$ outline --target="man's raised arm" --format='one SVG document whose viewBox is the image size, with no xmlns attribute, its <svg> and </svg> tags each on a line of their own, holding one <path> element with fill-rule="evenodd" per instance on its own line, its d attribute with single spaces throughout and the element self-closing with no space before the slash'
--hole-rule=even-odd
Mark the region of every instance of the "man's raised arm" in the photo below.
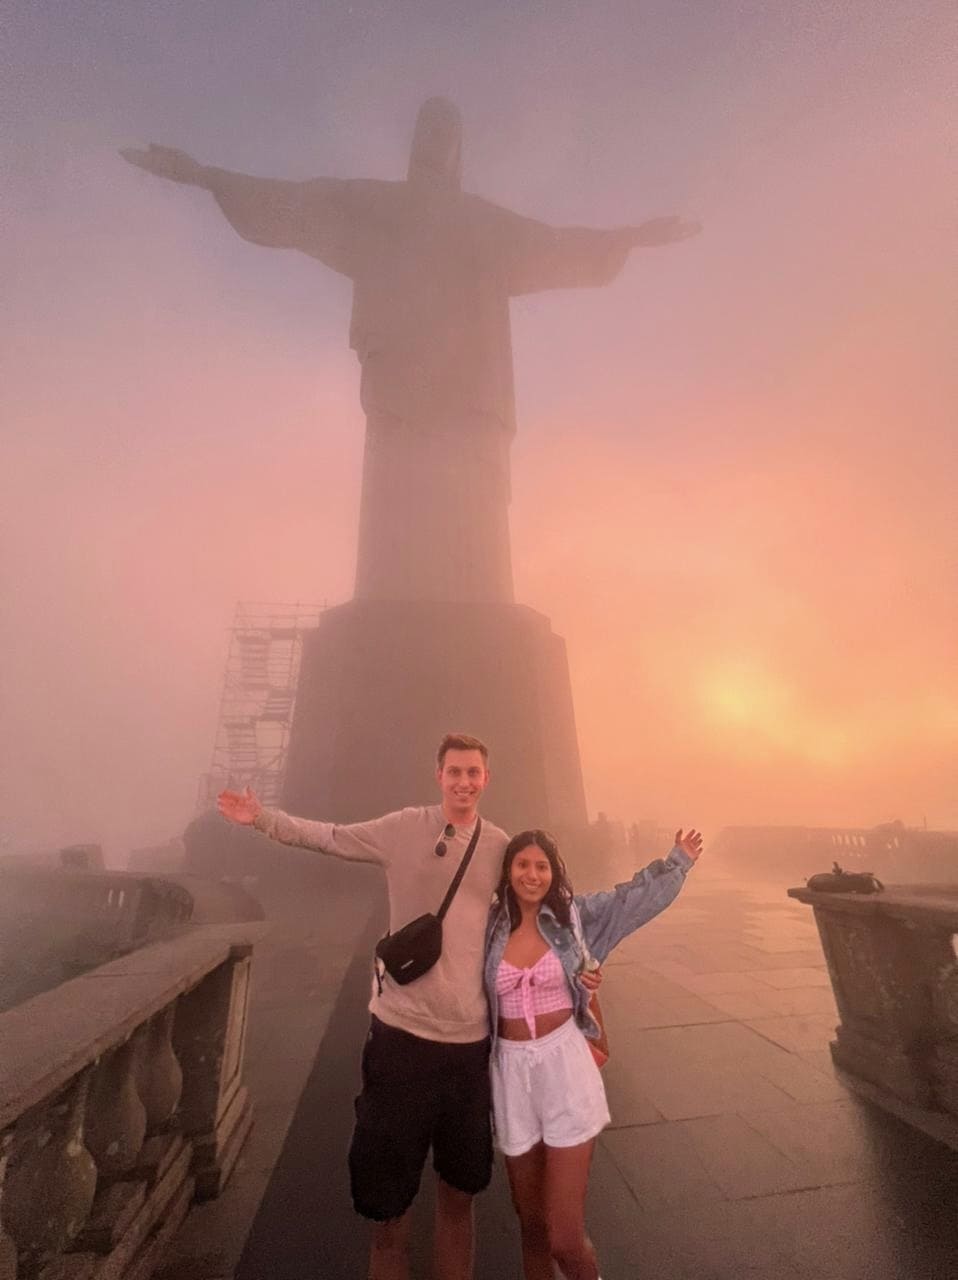
<svg viewBox="0 0 958 1280">
<path fill-rule="evenodd" d="M 346 205 L 346 180 L 327 178 L 298 181 L 259 178 L 203 164 L 179 149 L 151 144 L 146 149 L 126 148 L 119 153 L 130 163 L 153 174 L 181 184 L 201 187 L 210 191 L 228 221 L 241 237 L 260 246 L 297 249 L 314 257 L 340 273 L 350 275 L 350 222 Z"/>
<path fill-rule="evenodd" d="M 220 813 L 231 822 L 255 828 L 270 838 L 285 844 L 310 849 L 350 861 L 369 862 L 387 867 L 401 819 L 399 811 L 367 822 L 351 824 L 335 824 L 295 817 L 280 810 L 264 807 L 248 785 L 242 792 L 225 790 L 217 796 L 217 806 Z"/>
</svg>

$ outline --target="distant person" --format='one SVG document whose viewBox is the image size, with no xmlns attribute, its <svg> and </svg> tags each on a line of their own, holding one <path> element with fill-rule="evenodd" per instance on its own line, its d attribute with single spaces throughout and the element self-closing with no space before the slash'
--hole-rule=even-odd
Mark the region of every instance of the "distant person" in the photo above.
<svg viewBox="0 0 958 1280">
<path fill-rule="evenodd" d="M 490 1021 L 483 985 L 483 938 L 508 836 L 492 823 L 482 821 L 472 857 L 445 918 L 441 955 L 429 970 L 404 986 L 378 971 L 370 1003 L 371 1023 L 362 1058 L 362 1090 L 356 1104 L 357 1119 L 348 1158 L 354 1208 L 374 1223 L 369 1280 L 406 1280 L 408 1274 L 409 1209 L 415 1199 L 430 1145 L 437 1178 L 435 1264 L 437 1280 L 470 1280 L 473 1267 L 472 1198 L 490 1182 L 493 1159 L 489 1071 Z M 355 861 L 378 863 L 384 868 L 388 885 L 390 930 L 393 934 L 425 913 L 436 913 L 468 848 L 478 822 L 478 802 L 489 780 L 487 747 L 475 737 L 448 733 L 438 747 L 436 776 L 441 794 L 441 804 L 400 810 L 369 822 L 341 825 L 298 818 L 262 806 L 248 787 L 243 793 L 224 791 L 218 798 L 219 811 L 230 821 L 252 825 L 273 839 Z"/>
<path fill-rule="evenodd" d="M 491 1072 L 496 1141 L 504 1154 L 514 1205 L 520 1220 L 524 1280 L 552 1280 L 556 1263 L 566 1280 L 599 1280 L 596 1256 L 585 1231 L 584 1211 L 587 1183 L 596 1136 L 610 1121 L 603 1081 L 588 1042 L 600 1033 L 579 977 L 587 963 L 604 960 L 617 944 L 668 906 L 679 893 L 703 846 L 699 832 L 678 830 L 671 851 L 610 891 L 575 896 L 555 841 L 544 831 L 530 830 L 515 835 L 506 848 L 487 933 L 485 979 L 493 1036 Z"/>
</svg>

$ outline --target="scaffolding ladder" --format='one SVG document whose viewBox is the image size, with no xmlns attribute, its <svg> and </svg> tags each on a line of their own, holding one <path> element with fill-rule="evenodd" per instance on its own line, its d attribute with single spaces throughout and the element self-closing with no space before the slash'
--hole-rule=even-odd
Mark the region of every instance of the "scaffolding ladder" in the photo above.
<svg viewBox="0 0 958 1280">
<path fill-rule="evenodd" d="M 265 805 L 278 805 L 282 794 L 304 637 L 316 627 L 323 606 L 302 604 L 238 603 L 232 625 L 211 767 L 200 779 L 197 800 L 198 813 L 211 808 L 220 790 L 240 790 L 248 784 Z"/>
</svg>

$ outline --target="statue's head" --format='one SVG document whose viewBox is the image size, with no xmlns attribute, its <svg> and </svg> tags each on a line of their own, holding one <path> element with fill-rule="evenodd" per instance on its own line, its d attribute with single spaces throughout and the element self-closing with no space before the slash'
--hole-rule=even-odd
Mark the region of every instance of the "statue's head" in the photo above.
<svg viewBox="0 0 958 1280">
<path fill-rule="evenodd" d="M 461 147 L 462 125 L 459 109 L 451 100 L 441 97 L 431 97 L 423 103 L 418 113 L 409 159 L 408 178 L 409 182 L 426 182 L 443 185 L 458 190 L 461 182 Z"/>
</svg>

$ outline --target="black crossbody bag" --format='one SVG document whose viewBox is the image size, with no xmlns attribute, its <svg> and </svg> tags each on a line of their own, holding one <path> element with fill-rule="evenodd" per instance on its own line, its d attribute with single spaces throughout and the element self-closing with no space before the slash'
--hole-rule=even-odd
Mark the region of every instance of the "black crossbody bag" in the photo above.
<svg viewBox="0 0 958 1280">
<path fill-rule="evenodd" d="M 478 842 L 482 821 L 477 815 L 475 828 L 459 867 L 437 913 L 426 913 L 407 924 L 395 933 L 388 933 L 380 939 L 375 949 L 375 955 L 391 978 L 399 985 L 407 985 L 424 974 L 435 965 L 442 951 L 443 920 L 459 887 Z"/>
</svg>

